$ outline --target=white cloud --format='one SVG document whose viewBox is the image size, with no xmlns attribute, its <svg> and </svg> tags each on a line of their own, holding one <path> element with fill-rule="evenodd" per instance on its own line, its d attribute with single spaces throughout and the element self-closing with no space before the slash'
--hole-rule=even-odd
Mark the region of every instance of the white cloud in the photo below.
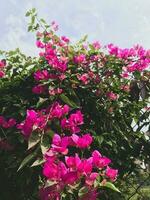
<svg viewBox="0 0 150 200">
<path fill-rule="evenodd" d="M 10 15 L 9 15 L 6 20 L 7 31 L 6 34 L 2 35 L 1 40 L 2 38 L 1 47 L 5 50 L 9 50 L 14 49 L 18 47 L 25 53 L 29 55 L 30 54 L 32 54 L 33 56 L 35 49 L 34 44 L 31 43 L 31 39 L 30 37 L 27 37 L 27 33 L 25 29 L 24 30 L 25 19 L 24 21 L 21 17 Z M 28 39 L 29 38 L 29 41 Z"/>
<path fill-rule="evenodd" d="M 25 0 L 22 1 L 18 0 L 8 0 L 1 3 L 2 11 L 4 11 L 0 13 L 1 20 L 0 24 L 3 28 L 0 30 L 1 44 L 1 49 L 11 49 L 19 47 L 26 53 L 31 54 L 29 53 L 35 54 L 34 36 L 30 33 L 27 33 L 25 14 L 28 9 L 33 7 L 37 8 L 40 17 L 46 18 L 48 22 L 55 20 L 60 24 L 60 34 L 69 36 L 74 39 L 78 39 L 85 34 L 89 34 L 89 40 L 100 40 L 105 44 L 109 42 L 113 42 L 123 47 L 128 47 L 135 43 L 140 43 L 148 49 L 150 46 L 150 14 L 149 10 L 150 6 L 150 1 L 148 0 L 88 0 L 43 0 L 29 0 L 31 1 Z"/>
</svg>

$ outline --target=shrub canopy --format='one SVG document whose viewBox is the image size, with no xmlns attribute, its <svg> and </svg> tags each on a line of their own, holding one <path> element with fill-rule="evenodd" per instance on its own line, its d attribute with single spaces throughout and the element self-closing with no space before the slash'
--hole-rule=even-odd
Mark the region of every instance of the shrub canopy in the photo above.
<svg viewBox="0 0 150 200">
<path fill-rule="evenodd" d="M 108 199 L 107 187 L 115 191 L 112 195 L 119 190 L 113 185 L 119 172 L 118 179 L 116 183 L 121 191 L 120 182 L 129 174 L 138 172 L 139 161 L 147 163 L 149 158 L 149 142 L 145 134 L 146 129 L 150 129 L 149 122 L 149 115 L 150 67 L 150 50 L 146 50 L 142 47 L 138 45 L 128 49 L 122 49 L 112 44 L 103 46 L 98 42 L 89 43 L 86 36 L 74 44 L 65 36 L 60 36 L 56 33 L 58 26 L 54 21 L 50 26 L 42 19 L 38 18 L 34 8 L 25 14 L 30 17 L 31 21 L 29 22 L 28 31 L 32 32 L 36 31 L 36 45 L 39 49 L 39 56 L 35 57 L 27 57 L 18 50 L 6 52 L 1 51 L 0 72 L 0 143 L 0 158 L 1 156 L 0 168 L 1 180 L 4 181 L 1 187 L 3 199 L 36 199 L 40 195 L 41 199 L 45 200 L 52 199 L 92 199 L 100 197 Z M 8 193 L 5 188 L 8 188 Z"/>
</svg>

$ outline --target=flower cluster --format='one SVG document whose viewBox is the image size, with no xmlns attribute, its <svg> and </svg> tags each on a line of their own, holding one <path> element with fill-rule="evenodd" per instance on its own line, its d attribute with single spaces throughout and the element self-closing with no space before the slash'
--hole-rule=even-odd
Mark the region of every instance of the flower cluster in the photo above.
<svg viewBox="0 0 150 200">
<path fill-rule="evenodd" d="M 33 110 L 27 110 L 27 115 L 25 121 L 17 125 L 17 128 L 21 130 L 22 134 L 26 137 L 24 138 L 29 138 L 29 137 L 33 131 L 37 129 L 41 130 L 43 129 L 45 125 L 46 118 L 45 114 L 44 116 L 42 110 L 41 112 L 37 112 Z"/>
<path fill-rule="evenodd" d="M 57 25 L 53 21 L 52 26 L 53 26 L 52 31 L 42 34 L 38 32 L 36 45 L 42 50 L 39 55 L 42 62 L 46 63 L 47 67 L 37 71 L 34 73 L 34 77 L 38 84 L 31 91 L 37 94 L 47 94 L 51 96 L 59 95 L 66 92 L 62 83 L 67 82 L 69 77 L 72 88 L 87 88 L 98 97 L 105 98 L 110 104 L 119 101 L 120 93 L 124 93 L 129 94 L 130 90 L 130 85 L 126 83 L 126 79 L 133 78 L 134 72 L 138 71 L 142 72 L 147 69 L 150 63 L 150 57 L 148 52 L 138 45 L 130 49 L 122 49 L 112 44 L 104 47 L 97 41 L 92 43 L 91 45 L 83 44 L 78 51 L 70 46 L 70 41 L 66 36 L 59 37 L 53 32 L 57 30 Z M 87 187 L 90 192 L 86 192 L 81 199 L 96 199 L 98 195 L 97 188 L 93 186 L 97 180 L 101 181 L 115 181 L 119 170 L 113 169 L 108 165 L 112 162 L 109 158 L 103 156 L 96 150 L 92 152 L 91 157 L 87 158 L 83 155 L 81 156 L 79 152 L 88 150 L 94 138 L 88 133 L 83 134 L 81 130 L 81 126 L 83 123 L 83 115 L 80 110 L 76 110 L 75 112 L 70 114 L 71 109 L 66 105 L 63 106 L 56 102 L 44 114 L 46 121 L 44 128 L 48 125 L 47 121 L 59 120 L 59 134 L 55 133 L 53 137 L 51 147 L 44 156 L 45 160 L 46 160 L 43 169 L 43 173 L 47 180 L 53 182 L 52 186 L 41 188 L 40 195 L 42 200 L 55 199 L 60 199 L 61 195 L 65 188 L 71 185 L 76 185 L 80 182 L 84 182 L 84 186 Z M 107 63 L 112 62 L 113 67 L 113 57 L 115 57 L 121 65 L 119 69 L 107 66 Z M 120 79 L 120 84 L 116 84 L 113 80 L 117 78 Z M 111 105 L 108 109 L 109 114 L 113 112 L 113 108 Z M 30 130 L 30 135 L 32 131 L 35 124 L 32 124 L 32 128 Z M 104 52 L 108 52 L 109 56 Z M 72 151 L 72 149 L 77 149 Z"/>
<path fill-rule="evenodd" d="M 82 181 L 84 187 L 87 188 L 87 192 L 83 196 L 81 199 L 85 199 L 87 195 L 89 200 L 96 199 L 98 195 L 96 191 L 97 189 L 94 185 L 98 179 L 101 184 L 104 179 L 106 184 L 107 181 L 115 181 L 118 173 L 118 170 L 110 168 L 109 165 L 112 161 L 110 159 L 101 155 L 97 150 L 93 151 L 91 157 L 87 158 L 82 157 L 81 159 L 77 153 L 74 155 L 69 156 L 70 153 L 69 148 L 74 147 L 84 149 L 89 147 L 92 142 L 92 137 L 90 134 L 86 134 L 80 137 L 76 135 L 60 137 L 62 136 L 55 134 L 52 141 L 51 148 L 46 152 L 45 157 L 46 162 L 43 167 L 43 175 L 47 178 L 47 182 L 49 181 L 53 182 L 53 186 L 47 188 L 42 188 L 40 192 L 42 200 L 47 200 L 51 197 L 53 199 L 60 199 L 60 195 L 66 187 L 76 186 Z M 55 193 L 55 198 L 53 196 Z"/>
<path fill-rule="evenodd" d="M 0 78 L 4 77 L 5 75 L 4 69 L 6 65 L 6 61 L 4 60 L 0 60 Z"/>
<path fill-rule="evenodd" d="M 53 136 L 52 145 L 52 147 L 50 151 L 50 153 L 52 149 L 53 152 L 60 153 L 61 153 L 65 155 L 68 153 L 68 147 L 71 146 L 72 146 L 83 149 L 88 148 L 92 142 L 93 139 L 92 139 L 91 135 L 87 133 L 87 134 L 82 135 L 84 136 L 79 136 L 75 134 L 72 134 L 72 136 L 68 136 L 60 137 L 60 135 L 56 134 Z"/>
<path fill-rule="evenodd" d="M 56 118 L 60 119 L 61 118 L 65 115 L 68 114 L 69 110 L 70 109 L 68 105 L 63 105 L 65 106 L 60 105 L 58 102 L 54 102 L 50 108 L 49 108 L 38 111 L 32 110 L 27 110 L 27 115 L 25 120 L 21 123 L 17 125 L 18 129 L 20 129 L 23 135 L 27 138 L 29 138 L 32 132 L 36 130 L 39 131 L 44 130 L 46 127 L 48 122 Z"/>
<path fill-rule="evenodd" d="M 82 115 L 81 111 L 76 111 L 76 113 L 71 114 L 69 118 L 67 119 L 65 118 L 61 120 L 61 125 L 62 129 L 67 130 L 68 130 L 72 133 L 76 133 L 80 132 L 80 128 L 79 126 L 83 124 L 83 113 Z"/>
<path fill-rule="evenodd" d="M 53 182 L 52 187 L 45 187 L 40 189 L 40 195 L 42 200 L 48 200 L 51 196 L 51 199 L 60 199 L 60 194 L 64 191 L 66 187 L 74 186 L 84 181 L 84 187 L 91 191 L 83 195 L 82 199 L 86 199 L 84 198 L 89 195 L 89 199 L 96 198 L 98 194 L 96 191 L 98 189 L 93 185 L 99 180 L 100 184 L 104 179 L 106 183 L 108 179 L 110 181 L 115 181 L 117 176 L 118 170 L 113 169 L 108 166 L 112 161 L 108 158 L 103 156 L 96 150 L 92 152 L 91 157 L 87 158 L 83 155 L 80 155 L 80 151 L 84 152 L 89 149 L 91 144 L 92 144 L 93 138 L 90 133 L 83 133 L 79 127 L 84 123 L 83 119 L 83 115 L 80 110 L 75 111 L 70 113 L 71 109 L 67 104 L 63 105 L 55 101 L 51 106 L 46 109 L 43 109 L 39 111 L 27 110 L 27 116 L 24 122 L 18 124 L 18 128 L 21 129 L 23 135 L 28 139 L 34 130 L 35 131 L 41 133 L 46 133 L 46 130 L 52 129 L 51 128 L 50 122 L 57 120 L 61 128 L 60 134 L 55 133 L 53 136 L 51 146 L 47 152 L 44 155 L 45 162 L 43 168 L 43 174 L 47 180 Z M 72 153 L 72 147 L 74 150 Z"/>
<path fill-rule="evenodd" d="M 43 174 L 47 180 L 53 182 L 52 187 L 47 187 L 41 188 L 40 192 L 40 196 L 42 200 L 48 200 L 51 196 L 51 199 L 60 199 L 60 194 L 66 189 L 64 188 L 77 185 L 82 181 L 84 181 L 84 186 L 91 192 L 86 192 L 81 199 L 85 199 L 85 197 L 89 196 L 89 199 L 96 198 L 98 194 L 97 189 L 94 185 L 98 179 L 101 183 L 104 180 L 115 181 L 117 176 L 118 170 L 113 169 L 108 166 L 112 161 L 108 158 L 103 156 L 96 150 L 92 152 L 91 157 L 87 158 L 83 155 L 80 156 L 80 150 L 84 152 L 85 151 L 90 148 L 91 143 L 92 145 L 93 138 L 90 133 L 81 133 L 80 127 L 83 123 L 83 115 L 79 109 L 73 113 L 69 114 L 71 108 L 67 105 L 62 105 L 56 102 L 49 107 L 40 111 L 27 110 L 27 116 L 24 122 L 18 125 L 18 127 L 26 138 L 29 138 L 33 131 L 42 132 L 42 130 L 47 130 L 49 122 L 55 121 L 55 119 L 59 121 L 62 131 L 59 135 L 55 133 L 52 139 L 51 147 L 49 149 L 44 155 L 45 162 L 43 168 Z M 74 153 L 72 152 L 71 148 L 74 148 Z M 66 136 L 64 133 L 65 130 Z"/>
<path fill-rule="evenodd" d="M 61 73 L 65 72 L 67 69 L 67 63 L 68 61 L 66 57 L 62 56 L 60 56 L 58 51 L 54 47 L 54 45 L 65 46 L 63 45 L 67 43 L 65 42 L 64 44 L 64 39 L 62 40 L 60 39 L 57 43 L 54 41 L 48 43 L 44 45 L 41 41 L 38 40 L 37 43 L 39 48 L 44 48 L 46 52 L 39 54 L 44 57 L 49 65 L 49 67 L 53 67 L 51 68 Z"/>
<path fill-rule="evenodd" d="M 140 71 L 140 72 L 144 70 L 149 67 L 150 61 L 149 49 L 148 51 L 146 50 L 141 46 L 137 45 L 129 49 L 122 49 L 112 44 L 109 44 L 108 46 L 108 50 L 110 54 L 111 55 L 112 55 L 119 58 L 119 59 L 123 59 L 126 63 L 126 67 L 124 67 L 123 72 L 127 76 L 129 74 L 134 72 L 135 71 Z"/>
<path fill-rule="evenodd" d="M 16 120 L 13 118 L 9 118 L 11 119 L 7 120 L 2 116 L 0 116 L 0 126 L 4 128 L 10 128 L 15 126 L 16 124 Z"/>
<path fill-rule="evenodd" d="M 69 39 L 63 36 L 61 37 L 56 36 L 54 32 L 50 32 L 42 35 L 37 41 L 38 45 L 37 46 L 43 50 L 40 52 L 40 56 L 47 64 L 47 68 L 43 70 L 38 70 L 34 75 L 35 80 L 42 83 L 40 83 L 31 90 L 37 94 L 49 93 L 51 95 L 58 95 L 63 92 L 62 88 L 58 87 L 56 83 L 55 88 L 51 88 L 49 91 L 46 83 L 46 87 L 42 81 L 46 81 L 50 79 L 63 81 L 67 77 L 66 74 L 71 76 L 70 65 L 71 64 L 75 66 L 75 68 L 72 67 L 75 80 L 74 81 L 73 87 L 81 87 L 87 86 L 98 96 L 104 95 L 110 101 L 116 101 L 119 97 L 119 92 L 130 90 L 126 86 L 126 79 L 134 78 L 134 72 L 143 72 L 149 68 L 150 62 L 150 55 L 149 51 L 138 45 L 133 47 L 129 49 L 122 49 L 112 44 L 107 45 L 109 46 L 102 47 L 99 42 L 93 42 L 92 45 L 82 45 L 82 51 L 77 52 L 73 49 L 71 49 L 74 52 L 70 52 L 70 42 Z M 121 79 L 120 83 L 116 91 L 114 91 L 115 84 L 113 80 L 116 76 L 115 69 L 111 69 L 106 67 L 109 60 L 108 56 L 116 58 L 121 65 L 117 73 L 118 78 Z M 44 41 L 45 37 L 50 39 L 45 44 Z M 106 83 L 109 78 L 111 82 L 107 85 Z M 107 56 L 105 52 L 109 52 Z M 123 89 L 121 85 L 125 85 Z M 92 50 L 93 54 L 90 55 Z M 109 90 L 104 88 L 108 88 L 109 85 Z M 105 87 L 102 86 L 105 85 Z"/>
<path fill-rule="evenodd" d="M 48 70 L 39 70 L 35 72 L 34 75 L 34 79 L 36 80 L 39 84 L 33 87 L 32 90 L 33 93 L 38 94 L 49 93 L 51 95 L 61 94 L 64 91 L 60 88 L 53 88 L 51 87 L 48 91 L 48 87 L 47 86 L 42 84 L 43 83 L 41 83 L 38 82 L 43 81 L 46 81 L 52 79 L 50 80 L 55 80 L 59 79 L 57 80 L 61 81 L 66 78 L 64 77 L 66 76 L 62 73 L 57 75 L 58 74 L 53 73 L 49 73 Z"/>
</svg>

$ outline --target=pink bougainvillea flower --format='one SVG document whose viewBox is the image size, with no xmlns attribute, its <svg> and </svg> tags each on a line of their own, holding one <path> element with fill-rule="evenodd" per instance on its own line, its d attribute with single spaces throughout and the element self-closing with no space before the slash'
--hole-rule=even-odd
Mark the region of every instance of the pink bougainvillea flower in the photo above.
<svg viewBox="0 0 150 200">
<path fill-rule="evenodd" d="M 92 165 L 93 167 L 92 162 L 92 157 L 87 159 L 81 161 L 81 162 L 78 167 L 78 171 L 84 175 L 90 174 L 92 171 Z"/>
<path fill-rule="evenodd" d="M 52 150 L 56 152 L 61 153 L 65 155 L 69 152 L 68 151 L 67 147 L 69 144 L 69 140 L 67 136 L 62 138 L 57 134 L 54 134 L 52 142 L 52 146 L 51 144 L 52 148 Z"/>
<path fill-rule="evenodd" d="M 71 137 L 76 146 L 80 148 L 88 148 L 92 142 L 92 136 L 90 134 L 86 134 L 81 137 L 80 137 L 75 134 L 73 134 L 72 137 Z"/>
<path fill-rule="evenodd" d="M 106 173 L 105 173 L 107 177 L 113 181 L 115 181 L 118 174 L 118 170 L 110 168 L 111 167 L 107 166 L 106 171 Z"/>
<path fill-rule="evenodd" d="M 50 113 L 50 117 L 51 119 L 56 118 L 60 119 L 62 117 L 67 114 L 68 114 L 69 110 L 70 112 L 70 107 L 67 105 L 61 106 L 63 105 L 61 105 L 57 102 L 56 102 L 51 106 Z"/>
<path fill-rule="evenodd" d="M 2 116 L 0 116 L 0 126 L 2 126 L 5 121 L 5 118 Z"/>
<path fill-rule="evenodd" d="M 99 168 L 103 168 L 107 166 L 111 163 L 111 160 L 109 158 L 105 157 L 101 157 L 99 160 L 98 166 Z"/>
<path fill-rule="evenodd" d="M 52 144 L 54 144 L 58 146 L 59 146 L 61 142 L 61 138 L 58 134 L 54 134 L 52 141 Z"/>
<path fill-rule="evenodd" d="M 127 71 L 130 73 L 136 71 L 136 70 L 138 67 L 137 63 L 134 63 L 134 64 L 127 66 Z"/>
<path fill-rule="evenodd" d="M 56 71 L 56 70 L 62 73 L 64 73 L 67 69 L 68 58 L 61 55 L 58 56 L 58 54 L 57 49 L 54 49 L 52 44 L 48 43 L 49 44 L 46 44 L 45 52 L 44 55 L 41 56 L 44 56 L 47 62 L 52 69 Z"/>
<path fill-rule="evenodd" d="M 51 24 L 52 27 L 54 31 L 57 31 L 59 28 L 58 23 L 57 25 L 56 21 L 52 21 Z"/>
<path fill-rule="evenodd" d="M 89 186 L 92 186 L 99 175 L 99 173 L 94 172 L 92 173 L 86 177 L 85 183 Z"/>
<path fill-rule="evenodd" d="M 36 94 L 41 94 L 45 92 L 46 88 L 45 86 L 41 85 L 36 85 L 38 86 L 34 86 L 32 89 L 32 92 Z"/>
<path fill-rule="evenodd" d="M 128 85 L 122 85 L 121 84 L 120 89 L 126 92 L 129 92 L 130 90 L 130 86 Z"/>
<path fill-rule="evenodd" d="M 12 118 L 10 118 L 7 123 L 8 123 L 8 126 L 9 128 L 15 126 L 16 124 L 16 120 Z"/>
<path fill-rule="evenodd" d="M 7 121 L 5 120 L 2 125 L 2 127 L 7 129 L 8 128 L 9 128 Z"/>
<path fill-rule="evenodd" d="M 76 113 L 71 114 L 69 118 L 69 120 L 71 124 L 82 125 L 83 123 L 83 113 L 82 115 L 81 111 L 76 111 Z"/>
<path fill-rule="evenodd" d="M 93 47 L 97 50 L 101 48 L 101 43 L 100 45 L 99 41 L 96 41 L 92 43 Z"/>
<path fill-rule="evenodd" d="M 33 110 L 27 110 L 27 120 L 32 123 L 36 121 L 37 117 L 37 113 Z"/>
<path fill-rule="evenodd" d="M 55 88 L 57 89 L 51 89 L 49 90 L 49 94 L 53 96 L 59 94 L 60 94 L 64 91 L 60 88 Z"/>
<path fill-rule="evenodd" d="M 54 134 L 52 141 L 52 144 L 57 145 L 57 146 L 62 145 L 63 147 L 67 147 L 69 144 L 69 137 L 67 136 L 65 136 L 61 138 L 58 134 Z"/>
<path fill-rule="evenodd" d="M 44 48 L 44 44 L 39 40 L 36 41 L 36 46 L 39 48 Z"/>
<path fill-rule="evenodd" d="M 6 65 L 6 61 L 0 60 L 0 69 L 3 69 Z"/>
<path fill-rule="evenodd" d="M 80 54 L 80 55 L 74 57 L 74 62 L 78 64 L 84 63 L 86 60 L 86 56 L 84 54 Z"/>
<path fill-rule="evenodd" d="M 71 156 L 70 157 L 66 156 L 65 155 L 65 160 L 66 164 L 69 168 L 76 169 L 77 169 L 77 168 L 81 162 L 81 160 L 77 154 L 76 155 L 75 157 Z"/>
<path fill-rule="evenodd" d="M 76 133 L 80 132 L 80 130 L 79 126 L 83 124 L 83 113 L 82 115 L 81 111 L 76 111 L 76 113 L 71 114 L 69 118 L 70 119 L 65 119 L 65 118 L 61 120 L 61 125 L 62 129 L 66 129 L 70 130 L 71 133 Z"/>
<path fill-rule="evenodd" d="M 93 150 L 92 156 L 93 160 L 93 164 L 96 166 L 98 166 L 99 162 L 99 160 L 102 156 L 99 151 L 95 150 L 94 152 Z"/>
<path fill-rule="evenodd" d="M 3 78 L 5 76 L 5 72 L 4 71 L 0 71 L 0 78 Z"/>
<path fill-rule="evenodd" d="M 42 80 L 48 80 L 49 78 L 49 74 L 47 70 L 43 70 L 41 71 L 39 70 L 35 72 L 34 75 L 35 80 L 39 81 Z"/>
<path fill-rule="evenodd" d="M 65 164 L 65 163 L 60 161 L 58 164 L 58 170 L 59 176 L 61 179 L 65 176 L 64 175 L 68 173 L 68 169 Z"/>
<path fill-rule="evenodd" d="M 46 56 L 45 55 L 45 53 L 43 52 L 39 52 L 39 56 L 42 57 Z"/>
<path fill-rule="evenodd" d="M 93 163 L 94 165 L 99 168 L 103 168 L 107 166 L 111 163 L 111 160 L 110 159 L 106 157 L 102 157 L 102 155 L 96 150 L 92 153 Z"/>
<path fill-rule="evenodd" d="M 88 74 L 91 80 L 92 79 L 96 76 L 95 75 L 93 71 L 89 71 Z"/>
<path fill-rule="evenodd" d="M 67 43 L 71 42 L 70 41 L 69 38 L 65 37 L 67 36 L 62 36 L 61 39 L 62 40 Z"/>
<path fill-rule="evenodd" d="M 118 47 L 113 45 L 114 44 L 110 44 L 106 47 L 108 47 L 108 52 L 109 50 L 110 55 L 118 56 L 119 50 L 119 48 Z"/>
<path fill-rule="evenodd" d="M 0 116 L 0 126 L 2 126 L 4 128 L 10 128 L 15 126 L 16 124 L 16 120 L 14 118 L 10 118 L 7 122 L 3 116 Z"/>
<path fill-rule="evenodd" d="M 107 92 L 106 95 L 110 100 L 114 100 L 113 101 L 118 99 L 118 95 L 112 92 Z"/>
<path fill-rule="evenodd" d="M 150 49 L 148 49 L 146 53 L 146 57 L 150 58 Z"/>
<path fill-rule="evenodd" d="M 60 188 L 56 183 L 55 185 L 44 188 L 44 187 L 40 189 L 39 194 L 39 196 L 41 200 L 60 200 L 61 199 L 60 192 L 62 190 L 58 189 Z"/>
<path fill-rule="evenodd" d="M 65 118 L 61 120 L 61 127 L 62 129 L 66 129 L 70 131 L 72 133 L 76 133 L 80 132 L 80 129 L 76 124 L 70 123 L 69 119 L 65 119 Z"/>
<path fill-rule="evenodd" d="M 32 125 L 28 125 L 30 124 L 26 122 L 25 123 L 21 123 L 16 126 L 18 127 L 16 128 L 21 129 L 22 134 L 27 138 L 31 135 L 32 131 Z"/>
<path fill-rule="evenodd" d="M 70 109 L 70 108 L 66 103 L 63 107 L 62 111 L 63 115 L 65 115 L 69 113 Z"/>
<path fill-rule="evenodd" d="M 57 180 L 58 178 L 58 168 L 57 163 L 56 165 L 52 159 L 50 160 L 49 160 L 44 164 L 43 171 L 43 175 L 49 179 L 52 180 Z"/>
<path fill-rule="evenodd" d="M 85 85 L 87 85 L 89 82 L 89 75 L 86 73 L 85 73 L 81 75 L 77 75 L 78 80 L 79 80 Z"/>
<path fill-rule="evenodd" d="M 66 75 L 65 74 L 61 74 L 60 76 L 59 74 L 59 80 L 62 81 L 66 78 Z"/>
<path fill-rule="evenodd" d="M 69 184 L 72 185 L 73 184 L 78 180 L 78 176 L 77 172 L 73 171 L 71 172 L 69 172 L 65 174 L 62 178 L 62 179 L 65 184 Z"/>
<path fill-rule="evenodd" d="M 63 184 L 72 184 L 78 180 L 78 178 L 77 171 L 68 171 L 68 170 L 64 163 L 62 162 L 55 162 L 55 158 L 51 157 L 53 158 L 49 158 L 44 165 L 43 170 L 43 175 L 47 177 L 49 180 L 58 181 L 59 181 L 59 180 L 63 182 Z"/>
<path fill-rule="evenodd" d="M 27 110 L 27 116 L 24 122 L 21 123 L 16 126 L 18 127 L 16 128 L 21 129 L 22 134 L 26 137 L 28 138 L 32 132 L 34 123 L 36 122 L 37 118 L 37 113 L 33 110 Z"/>
<path fill-rule="evenodd" d="M 147 106 L 143 108 L 147 111 L 150 111 L 150 107 L 148 106 Z"/>
<path fill-rule="evenodd" d="M 38 31 L 37 30 L 36 36 L 39 38 L 41 38 L 43 35 L 43 33 L 42 33 Z"/>
<path fill-rule="evenodd" d="M 128 72 L 124 73 L 123 72 L 120 76 L 123 78 L 128 78 L 129 76 Z"/>
</svg>

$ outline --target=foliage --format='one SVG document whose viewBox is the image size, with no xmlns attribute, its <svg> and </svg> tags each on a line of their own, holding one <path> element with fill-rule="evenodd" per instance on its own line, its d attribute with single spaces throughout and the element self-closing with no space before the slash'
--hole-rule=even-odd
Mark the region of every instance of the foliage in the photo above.
<svg viewBox="0 0 150 200">
<path fill-rule="evenodd" d="M 117 198 L 121 198 L 119 191 L 113 182 L 116 180 L 117 170 L 112 169 L 112 167 L 117 168 L 119 172 L 117 186 L 121 190 L 121 182 L 129 173 L 137 174 L 138 161 L 142 161 L 146 164 L 149 159 L 149 141 L 146 137 L 143 131 L 143 127 L 148 126 L 149 130 L 149 108 L 150 74 L 149 70 L 150 58 L 150 52 L 137 45 L 129 49 L 122 49 L 112 44 L 103 47 L 99 42 L 87 43 L 87 36 L 74 44 L 65 36 L 59 36 L 56 32 L 59 26 L 53 21 L 51 25 L 47 25 L 43 19 L 38 19 L 35 8 L 25 14 L 31 19 L 28 27 L 28 31 L 37 32 L 37 37 L 36 44 L 40 51 L 39 56 L 33 58 L 27 57 L 18 50 L 7 52 L 1 51 L 0 74 L 0 111 L 1 115 L 0 120 L 0 158 L 1 156 L 0 168 L 1 180 L 4 181 L 1 188 L 2 199 L 38 199 L 40 194 L 41 199 L 48 200 L 48 195 L 55 195 L 49 197 L 52 199 L 92 199 L 97 198 L 104 199 Z"/>
</svg>

